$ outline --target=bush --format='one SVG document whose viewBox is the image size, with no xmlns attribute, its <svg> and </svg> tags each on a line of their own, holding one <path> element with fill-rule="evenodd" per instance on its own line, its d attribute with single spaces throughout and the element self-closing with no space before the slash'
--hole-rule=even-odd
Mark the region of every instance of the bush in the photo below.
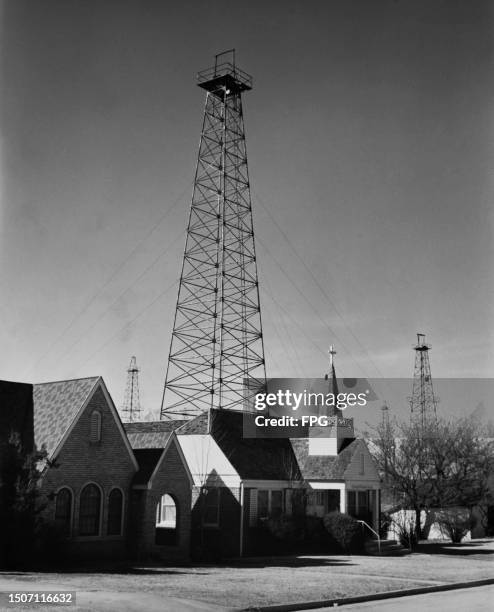
<svg viewBox="0 0 494 612">
<path fill-rule="evenodd" d="M 477 522 L 469 510 L 465 508 L 451 508 L 440 510 L 436 515 L 436 521 L 440 526 L 442 531 L 446 533 L 453 543 L 460 543 L 470 530 L 471 531 L 475 526 Z"/>
<path fill-rule="evenodd" d="M 54 523 L 39 522 L 36 528 L 32 551 L 32 558 L 35 565 L 39 567 L 48 567 L 59 564 L 61 562 L 66 560 L 68 555 L 68 540 L 66 534 Z"/>
<path fill-rule="evenodd" d="M 397 534 L 399 542 L 402 546 L 411 550 L 416 548 L 418 541 L 415 526 L 415 520 L 413 516 L 408 515 L 406 511 L 402 510 L 397 512 L 392 516 L 390 525 L 393 531 Z"/>
<path fill-rule="evenodd" d="M 288 542 L 293 542 L 299 539 L 300 531 L 295 521 L 291 517 L 284 515 L 269 518 L 266 522 L 266 527 L 270 534 L 271 534 L 278 540 L 282 540 Z"/>
<path fill-rule="evenodd" d="M 388 533 L 392 523 L 392 519 L 389 513 L 383 511 L 380 515 L 379 531 L 379 535 L 381 539 L 385 539 L 388 537 Z"/>
<path fill-rule="evenodd" d="M 364 543 L 365 539 L 363 533 L 360 523 L 355 519 L 349 515 L 334 511 L 324 516 L 323 521 L 324 527 L 331 537 L 338 545 L 343 552 L 356 554 L 363 551 Z"/>
</svg>

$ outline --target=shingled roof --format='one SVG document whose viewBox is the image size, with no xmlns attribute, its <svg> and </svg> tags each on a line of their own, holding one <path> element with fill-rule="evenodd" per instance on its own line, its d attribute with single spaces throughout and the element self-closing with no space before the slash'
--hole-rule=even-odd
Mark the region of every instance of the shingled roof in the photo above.
<svg viewBox="0 0 494 612">
<path fill-rule="evenodd" d="M 134 454 L 137 460 L 139 466 L 139 470 L 135 475 L 133 481 L 133 485 L 142 485 L 147 484 L 151 477 L 163 453 L 163 449 L 149 448 L 141 449 L 134 450 Z"/>
<path fill-rule="evenodd" d="M 34 440 L 37 448 L 45 447 L 49 457 L 53 453 L 72 423 L 74 419 L 89 397 L 96 384 L 100 381 L 100 377 L 85 378 L 37 384 L 33 385 Z"/>
<path fill-rule="evenodd" d="M 131 445 L 133 449 L 163 449 L 166 445 L 171 434 L 175 430 L 186 423 L 186 421 L 180 420 L 170 420 L 168 421 L 140 422 L 124 423 L 124 427 Z"/>
<path fill-rule="evenodd" d="M 211 414 L 211 433 L 217 444 L 238 473 L 241 479 L 278 480 L 300 480 L 301 476 L 292 447 L 288 438 L 269 439 L 265 438 L 243 438 L 243 423 L 244 413 L 237 411 L 212 409 Z M 194 435 L 207 433 L 207 412 L 181 426 L 177 431 L 177 435 Z"/>
<path fill-rule="evenodd" d="M 329 456 L 309 455 L 309 439 L 305 438 L 291 439 L 291 444 L 298 462 L 303 478 L 307 480 L 343 480 L 346 471 L 360 445 L 359 440 L 352 440 L 341 450 L 337 456 Z"/>
</svg>

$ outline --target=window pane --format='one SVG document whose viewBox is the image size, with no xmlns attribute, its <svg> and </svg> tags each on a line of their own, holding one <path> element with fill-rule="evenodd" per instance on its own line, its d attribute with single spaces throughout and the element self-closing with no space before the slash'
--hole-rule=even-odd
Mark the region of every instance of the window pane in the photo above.
<svg viewBox="0 0 494 612">
<path fill-rule="evenodd" d="M 271 516 L 278 517 L 282 512 L 282 500 L 283 496 L 282 491 L 278 490 L 273 490 L 275 491 L 271 491 Z"/>
<path fill-rule="evenodd" d="M 63 488 L 58 492 L 56 497 L 55 518 L 56 525 L 65 536 L 70 535 L 72 508 L 72 492 L 67 488 Z"/>
<path fill-rule="evenodd" d="M 337 511 L 341 510 L 340 509 L 340 490 L 327 490 L 327 512 Z"/>
<path fill-rule="evenodd" d="M 121 535 L 122 512 L 123 498 L 121 491 L 117 489 L 113 489 L 110 494 L 108 504 L 108 535 Z"/>
<path fill-rule="evenodd" d="M 269 492 L 266 490 L 258 490 L 258 518 L 265 518 L 268 516 L 269 508 L 268 509 Z"/>
<path fill-rule="evenodd" d="M 358 508 L 359 514 L 367 512 L 368 508 L 368 495 L 367 491 L 359 491 L 358 494 Z"/>
<path fill-rule="evenodd" d="M 170 495 L 166 494 L 162 497 L 162 524 L 167 527 L 172 528 L 176 528 L 176 505 L 173 499 Z"/>
<path fill-rule="evenodd" d="M 79 528 L 80 535 L 99 535 L 100 506 L 101 496 L 99 489 L 95 485 L 91 484 L 85 487 L 82 491 L 80 497 Z"/>
<path fill-rule="evenodd" d="M 348 501 L 348 507 L 347 511 L 351 516 L 355 516 L 356 512 L 356 494 L 354 491 L 350 491 L 349 490 L 347 499 Z"/>
<path fill-rule="evenodd" d="M 164 494 L 157 506 L 156 521 L 156 525 L 160 527 L 173 529 L 176 528 L 176 519 L 177 515 L 176 504 L 173 498 L 168 494 Z"/>
</svg>

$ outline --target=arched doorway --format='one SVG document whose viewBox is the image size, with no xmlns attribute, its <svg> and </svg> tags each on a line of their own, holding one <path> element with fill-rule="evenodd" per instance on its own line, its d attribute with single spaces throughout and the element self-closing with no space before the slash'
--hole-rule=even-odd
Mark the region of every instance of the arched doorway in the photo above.
<svg viewBox="0 0 494 612">
<path fill-rule="evenodd" d="M 160 499 L 156 507 L 156 520 L 155 543 L 159 545 L 178 545 L 178 507 L 176 501 L 172 495 L 165 493 Z"/>
</svg>

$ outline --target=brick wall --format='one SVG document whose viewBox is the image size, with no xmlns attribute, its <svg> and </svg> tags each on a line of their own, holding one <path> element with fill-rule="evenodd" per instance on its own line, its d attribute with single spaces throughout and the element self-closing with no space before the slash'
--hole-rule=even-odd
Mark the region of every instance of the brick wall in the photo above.
<svg viewBox="0 0 494 612">
<path fill-rule="evenodd" d="M 203 509 L 203 495 L 198 487 L 194 487 L 193 495 L 192 524 L 192 547 L 197 555 L 207 559 L 218 560 L 224 558 L 240 556 L 240 488 L 220 487 L 220 500 L 219 523 L 217 527 L 205 525 L 201 528 Z"/>
<path fill-rule="evenodd" d="M 177 449 L 176 443 L 173 439 L 168 448 L 157 473 L 153 479 L 151 489 L 133 491 L 132 539 L 134 544 L 133 550 L 137 557 L 149 556 L 170 559 L 188 559 L 190 555 L 191 494 L 191 486 L 188 474 Z M 172 496 L 177 506 L 177 530 L 176 545 L 156 545 L 156 507 L 161 498 L 165 493 Z"/>
<path fill-rule="evenodd" d="M 129 512 L 129 494 L 131 482 L 136 470 L 110 408 L 101 387 L 97 387 L 84 411 L 75 425 L 56 459 L 56 467 L 49 468 L 42 481 L 41 489 L 42 501 L 49 501 L 42 517 L 49 521 L 54 519 L 55 501 L 42 497 L 55 493 L 63 486 L 68 486 L 73 492 L 73 507 L 72 530 L 69 549 L 72 556 L 95 556 L 99 557 L 120 555 L 126 553 L 127 528 Z M 89 481 L 99 485 L 102 492 L 102 503 L 100 517 L 100 536 L 79 536 L 79 498 L 81 490 Z M 120 536 L 107 536 L 108 498 L 110 492 L 113 487 L 121 488 L 124 498 L 123 530 Z M 101 413 L 101 439 L 97 442 L 90 442 L 91 413 L 96 410 Z"/>
</svg>

